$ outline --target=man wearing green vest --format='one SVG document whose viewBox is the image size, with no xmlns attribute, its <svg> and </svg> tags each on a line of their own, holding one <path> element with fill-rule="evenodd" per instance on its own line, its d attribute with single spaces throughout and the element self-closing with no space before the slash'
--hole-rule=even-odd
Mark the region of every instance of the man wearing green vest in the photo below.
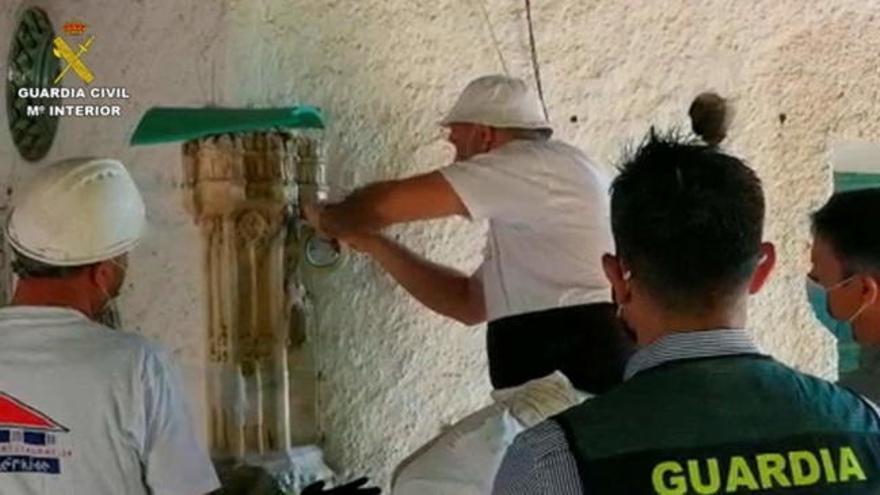
<svg viewBox="0 0 880 495">
<path fill-rule="evenodd" d="M 787 494 L 880 494 L 880 417 L 875 407 L 860 396 L 823 380 L 793 370 L 761 352 L 746 327 L 748 296 L 761 290 L 775 263 L 774 245 L 762 242 L 764 199 L 759 179 L 743 162 L 712 147 L 667 136 L 652 135 L 624 164 L 612 187 L 611 213 L 616 255 L 604 255 L 603 264 L 624 321 L 636 335 L 640 349 L 628 363 L 623 384 L 605 394 L 573 408 L 520 434 L 507 452 L 492 489 L 494 494 L 649 494 L 670 495 L 736 493 Z"/>
</svg>

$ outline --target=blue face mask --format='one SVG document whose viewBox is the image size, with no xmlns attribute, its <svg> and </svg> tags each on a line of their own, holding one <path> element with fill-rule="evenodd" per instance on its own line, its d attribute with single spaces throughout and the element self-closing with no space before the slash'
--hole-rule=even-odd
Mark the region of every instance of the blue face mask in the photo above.
<svg viewBox="0 0 880 495">
<path fill-rule="evenodd" d="M 832 316 L 829 310 L 828 294 L 829 290 L 810 278 L 807 278 L 806 286 L 808 299 L 816 316 L 826 329 L 830 331 L 837 339 L 839 358 L 839 371 L 843 373 L 853 371 L 858 368 L 860 347 L 854 338 L 854 331 L 851 322 L 838 320 Z"/>
</svg>

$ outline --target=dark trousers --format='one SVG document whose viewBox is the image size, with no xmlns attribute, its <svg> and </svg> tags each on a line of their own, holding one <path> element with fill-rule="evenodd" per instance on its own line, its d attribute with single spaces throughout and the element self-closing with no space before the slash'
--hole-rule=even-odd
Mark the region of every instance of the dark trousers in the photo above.
<svg viewBox="0 0 880 495">
<path fill-rule="evenodd" d="M 548 375 L 558 370 L 567 376 L 575 388 L 594 394 L 600 394 L 622 382 L 625 365 L 636 346 L 616 316 L 616 305 L 609 303 L 595 303 L 554 309 L 512 316 L 489 322 L 487 336 L 487 347 L 491 382 L 494 388 L 506 388 L 520 385 L 528 381 Z"/>
</svg>

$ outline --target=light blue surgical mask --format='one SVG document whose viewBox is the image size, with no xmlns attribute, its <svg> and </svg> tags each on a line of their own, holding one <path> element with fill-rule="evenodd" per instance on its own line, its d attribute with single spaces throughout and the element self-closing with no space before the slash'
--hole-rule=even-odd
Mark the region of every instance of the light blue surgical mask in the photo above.
<svg viewBox="0 0 880 495">
<path fill-rule="evenodd" d="M 832 316 L 829 309 L 828 293 L 842 286 L 851 279 L 843 281 L 828 289 L 812 279 L 808 277 L 806 285 L 808 299 L 816 316 L 826 329 L 834 335 L 837 340 L 839 359 L 839 372 L 844 373 L 858 369 L 859 365 L 860 346 L 855 340 L 853 327 L 851 321 L 842 321 Z"/>
</svg>

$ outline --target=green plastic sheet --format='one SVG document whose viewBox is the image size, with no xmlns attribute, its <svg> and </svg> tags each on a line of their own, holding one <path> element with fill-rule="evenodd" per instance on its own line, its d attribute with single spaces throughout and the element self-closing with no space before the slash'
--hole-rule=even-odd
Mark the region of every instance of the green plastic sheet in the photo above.
<svg viewBox="0 0 880 495">
<path fill-rule="evenodd" d="M 324 129 L 323 118 L 319 109 L 311 106 L 296 106 L 294 107 L 254 109 L 216 108 L 181 108 L 155 107 L 147 111 L 139 123 L 130 141 L 132 145 L 142 145 L 186 141 L 211 135 L 241 132 L 267 131 L 280 128 Z"/>
<path fill-rule="evenodd" d="M 880 174 L 848 172 L 835 172 L 834 177 L 835 191 L 845 191 L 869 188 L 880 188 Z"/>
</svg>

